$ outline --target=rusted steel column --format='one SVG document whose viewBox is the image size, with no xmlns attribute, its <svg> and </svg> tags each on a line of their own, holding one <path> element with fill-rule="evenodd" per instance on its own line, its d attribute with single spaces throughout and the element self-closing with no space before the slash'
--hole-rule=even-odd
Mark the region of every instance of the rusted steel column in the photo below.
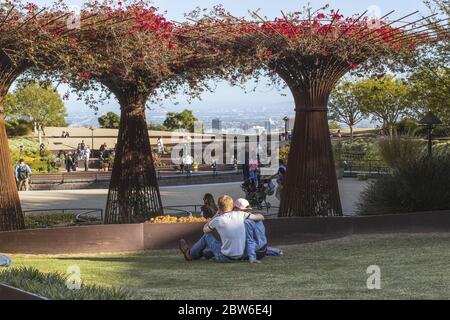
<svg viewBox="0 0 450 320">
<path fill-rule="evenodd" d="M 150 145 L 148 131 L 145 114 L 145 107 L 146 97 L 128 97 L 119 99 L 121 106 L 121 116 L 112 174 L 110 184 L 104 222 L 109 224 L 114 223 L 135 223 L 142 222 L 162 213 L 162 205 L 157 178 Z"/>
<path fill-rule="evenodd" d="M 0 82 L 0 231 L 4 231 L 22 229 L 24 228 L 24 221 L 18 192 L 16 182 L 13 171 L 13 166 L 11 162 L 8 140 L 6 132 L 4 116 L 3 102 L 11 82 L 1 79 Z"/>
<path fill-rule="evenodd" d="M 327 104 L 329 92 L 322 92 L 318 94 L 308 91 L 293 90 L 296 109 L 296 115 L 284 186 L 281 196 L 279 216 L 342 216 L 342 211 L 330 138 L 327 115 Z"/>
</svg>

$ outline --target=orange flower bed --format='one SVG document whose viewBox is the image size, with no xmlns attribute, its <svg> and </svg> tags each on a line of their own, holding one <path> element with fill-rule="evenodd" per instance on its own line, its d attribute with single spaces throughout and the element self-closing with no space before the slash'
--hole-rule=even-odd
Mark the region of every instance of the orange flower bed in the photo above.
<svg viewBox="0 0 450 320">
<path fill-rule="evenodd" d="M 207 219 L 203 217 L 178 217 L 167 215 L 163 216 L 158 216 L 147 221 L 145 222 L 148 223 L 171 223 L 200 222 L 206 222 L 210 219 Z"/>
</svg>

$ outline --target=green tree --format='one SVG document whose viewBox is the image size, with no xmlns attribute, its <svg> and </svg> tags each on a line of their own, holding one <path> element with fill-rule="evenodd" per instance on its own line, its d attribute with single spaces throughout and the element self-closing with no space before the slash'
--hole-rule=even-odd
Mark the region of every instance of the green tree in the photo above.
<svg viewBox="0 0 450 320">
<path fill-rule="evenodd" d="M 169 129 L 162 124 L 160 124 L 150 123 L 148 126 L 148 130 L 157 131 L 169 131 Z"/>
<path fill-rule="evenodd" d="M 391 76 L 385 76 L 381 78 L 370 78 L 359 81 L 355 85 L 354 92 L 359 105 L 362 112 L 369 114 L 373 120 L 382 122 L 384 127 L 388 129 L 390 138 L 394 136 L 396 123 L 405 116 L 410 116 L 414 114 L 416 109 L 412 100 L 411 90 L 410 86 L 402 81 Z"/>
<path fill-rule="evenodd" d="M 414 98 L 424 111 L 432 110 L 445 124 L 450 125 L 450 41 L 449 37 L 442 37 L 441 40 L 422 47 L 418 53 L 416 59 L 416 63 L 418 67 L 411 70 L 411 75 L 409 79 L 412 85 Z M 439 13 L 430 22 L 446 18 L 450 18 L 450 0 L 426 0 L 424 1 L 432 13 Z M 435 32 L 444 35 L 449 34 L 450 30 L 450 26 L 448 22 L 443 24 L 435 24 L 431 25 Z"/>
<path fill-rule="evenodd" d="M 25 121 L 31 123 L 34 128 L 35 132 L 42 132 L 46 126 L 68 126 L 64 118 L 67 114 L 67 112 L 62 99 L 55 89 L 47 83 L 42 83 L 36 82 L 34 83 L 19 86 L 13 93 L 9 94 L 5 102 L 5 112 L 9 121 L 14 122 Z"/>
<path fill-rule="evenodd" d="M 119 127 L 120 121 L 120 116 L 117 114 L 113 112 L 107 112 L 106 114 L 98 118 L 98 121 L 101 128 L 116 129 L 120 128 Z"/>
<path fill-rule="evenodd" d="M 190 132 L 194 132 L 195 121 L 196 123 L 197 119 L 193 114 L 191 110 L 186 109 L 179 113 L 175 112 L 171 112 L 167 113 L 167 115 L 163 125 L 170 130 L 182 129 L 186 129 Z"/>
<path fill-rule="evenodd" d="M 328 105 L 329 111 L 329 117 L 333 120 L 348 125 L 350 130 L 350 136 L 352 142 L 353 140 L 353 127 L 365 118 L 365 113 L 361 110 L 359 102 L 355 95 L 355 91 L 354 89 L 355 85 L 353 82 L 345 81 L 336 87 L 332 92 L 330 97 L 330 101 Z"/>
</svg>

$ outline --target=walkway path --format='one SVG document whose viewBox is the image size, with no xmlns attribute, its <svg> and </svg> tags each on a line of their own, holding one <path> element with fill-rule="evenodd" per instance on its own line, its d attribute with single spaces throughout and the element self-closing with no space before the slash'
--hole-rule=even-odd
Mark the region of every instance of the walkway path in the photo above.
<svg viewBox="0 0 450 320">
<path fill-rule="evenodd" d="M 48 209 L 79 208 L 105 208 L 108 190 L 106 189 L 87 189 L 85 190 L 37 191 L 19 192 L 23 210 Z M 208 192 L 213 194 L 215 198 L 223 194 L 228 194 L 234 198 L 243 197 L 244 195 L 239 182 L 201 185 L 161 187 L 161 195 L 164 206 L 171 206 L 193 204 L 201 204 L 203 195 Z M 352 178 L 346 178 L 339 181 L 340 194 L 343 208 L 345 214 L 352 214 L 355 210 L 354 206 L 359 194 L 368 182 L 362 182 Z M 279 202 L 274 196 L 270 196 L 269 200 L 273 206 L 278 206 Z"/>
</svg>

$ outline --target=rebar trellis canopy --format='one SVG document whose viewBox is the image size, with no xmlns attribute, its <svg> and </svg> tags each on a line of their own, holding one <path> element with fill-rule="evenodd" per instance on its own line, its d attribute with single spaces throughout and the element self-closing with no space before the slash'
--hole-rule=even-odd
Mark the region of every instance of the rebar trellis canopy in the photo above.
<svg viewBox="0 0 450 320">
<path fill-rule="evenodd" d="M 407 62 L 417 47 L 444 39 L 449 36 L 436 26 L 448 23 L 448 19 L 437 19 L 435 14 L 406 21 L 417 15 L 417 11 L 395 19 L 388 20 L 394 11 L 378 19 L 366 18 L 365 13 L 346 18 L 337 11 L 311 13 L 310 9 L 300 12 L 289 14 L 282 13 L 281 17 L 271 21 L 262 17 L 256 12 L 252 12 L 253 20 L 239 19 L 219 8 L 213 14 L 195 20 L 198 32 L 188 35 L 193 39 L 200 38 L 205 44 L 222 51 L 224 56 L 231 60 L 235 68 L 235 79 L 259 76 L 262 70 L 276 81 L 281 78 L 290 89 L 294 97 L 296 116 L 286 178 L 281 197 L 280 216 L 298 216 L 341 215 L 342 213 L 327 119 L 327 103 L 330 92 L 341 78 L 348 72 L 354 69 L 370 70 L 381 66 L 382 72 L 387 67 L 395 68 L 400 61 Z"/>
</svg>

